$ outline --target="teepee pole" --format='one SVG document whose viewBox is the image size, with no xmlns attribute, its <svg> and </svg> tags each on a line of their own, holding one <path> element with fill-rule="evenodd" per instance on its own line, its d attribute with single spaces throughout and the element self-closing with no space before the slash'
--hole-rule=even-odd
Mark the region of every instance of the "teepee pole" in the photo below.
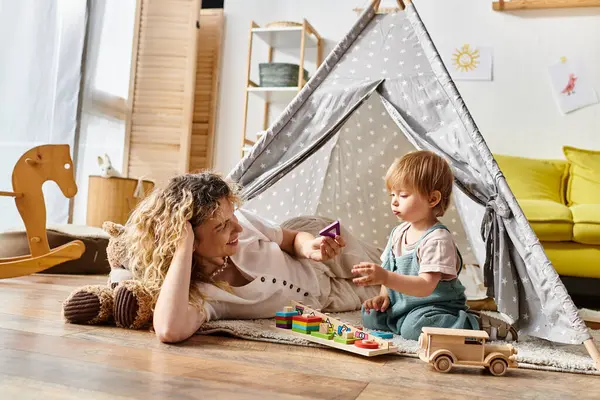
<svg viewBox="0 0 600 400">
<path fill-rule="evenodd" d="M 593 339 L 588 339 L 584 341 L 584 345 L 586 349 L 590 355 L 594 363 L 597 370 L 600 370 L 600 352 L 597 347 Z"/>
<path fill-rule="evenodd" d="M 377 13 L 378 10 L 380 5 L 381 0 L 373 0 L 372 2 L 373 8 L 375 13 Z"/>
</svg>

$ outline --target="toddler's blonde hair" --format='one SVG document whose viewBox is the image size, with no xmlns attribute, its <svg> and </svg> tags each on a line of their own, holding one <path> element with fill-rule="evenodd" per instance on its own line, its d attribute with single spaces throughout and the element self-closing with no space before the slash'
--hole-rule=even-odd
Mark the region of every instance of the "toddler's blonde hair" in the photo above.
<svg viewBox="0 0 600 400">
<path fill-rule="evenodd" d="M 434 152 L 422 150 L 407 153 L 402 157 L 394 161 L 387 171 L 385 178 L 386 187 L 388 191 L 396 190 L 401 188 L 413 190 L 425 197 L 427 197 L 436 190 L 440 192 L 441 196 L 440 200 L 433 210 L 436 217 L 440 217 L 444 215 L 449 205 L 451 197 L 454 177 L 448 162 Z"/>
</svg>

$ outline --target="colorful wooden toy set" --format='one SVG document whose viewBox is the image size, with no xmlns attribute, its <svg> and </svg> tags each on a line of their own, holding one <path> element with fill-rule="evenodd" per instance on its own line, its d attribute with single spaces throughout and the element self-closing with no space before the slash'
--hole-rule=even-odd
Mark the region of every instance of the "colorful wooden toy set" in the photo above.
<svg viewBox="0 0 600 400">
<path fill-rule="evenodd" d="M 301 303 L 293 301 L 291 306 L 287 306 L 281 311 L 276 313 L 276 328 L 287 329 L 293 334 L 298 335 L 309 341 L 365 356 L 373 356 L 397 352 L 399 350 L 392 343 L 386 340 L 394 336 L 389 332 L 364 332 L 361 327 L 355 327 L 306 306 Z"/>
<path fill-rule="evenodd" d="M 293 317 L 299 314 L 291 307 L 284 307 L 284 310 L 276 313 L 276 326 L 279 328 L 292 329 L 293 325 Z"/>
</svg>

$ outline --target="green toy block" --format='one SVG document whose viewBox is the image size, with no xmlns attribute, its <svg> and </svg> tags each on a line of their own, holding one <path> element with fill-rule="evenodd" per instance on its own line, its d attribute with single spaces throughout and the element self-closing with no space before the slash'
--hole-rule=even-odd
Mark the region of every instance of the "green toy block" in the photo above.
<svg viewBox="0 0 600 400">
<path fill-rule="evenodd" d="M 292 331 L 304 334 L 306 334 L 310 335 L 311 332 L 306 330 L 300 329 L 293 326 L 292 329 Z"/>
<path fill-rule="evenodd" d="M 334 336 L 334 333 L 324 334 L 317 331 L 312 331 L 311 334 L 313 336 L 318 337 L 323 339 L 332 340 Z"/>
<path fill-rule="evenodd" d="M 332 339 L 335 341 L 339 343 L 346 344 L 353 344 L 356 340 L 355 338 L 351 339 L 346 339 L 340 336 L 336 336 Z"/>
</svg>

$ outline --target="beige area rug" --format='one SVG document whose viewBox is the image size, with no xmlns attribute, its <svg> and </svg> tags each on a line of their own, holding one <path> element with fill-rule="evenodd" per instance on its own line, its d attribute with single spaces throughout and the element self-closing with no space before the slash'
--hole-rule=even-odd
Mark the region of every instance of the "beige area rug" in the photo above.
<svg viewBox="0 0 600 400">
<path fill-rule="evenodd" d="M 542 339 L 520 335 L 518 342 L 510 342 L 518 350 L 517 359 L 521 368 L 599 375 L 599 371 L 594 368 L 591 358 L 583 345 L 566 345 L 554 343 Z M 320 345 L 290 334 L 285 329 L 275 328 L 275 319 L 261 319 L 257 320 L 231 320 L 213 321 L 204 325 L 198 333 L 203 334 L 212 334 L 225 333 L 245 339 L 313 347 L 325 347 Z M 409 357 L 418 357 L 416 353 L 418 348 L 417 342 L 403 339 L 395 334 L 392 340 L 399 349 L 398 355 Z M 361 326 L 360 311 L 343 313 L 331 313 L 332 316 L 350 324 Z M 592 334 L 597 343 L 600 343 L 600 330 L 593 330 Z"/>
</svg>

